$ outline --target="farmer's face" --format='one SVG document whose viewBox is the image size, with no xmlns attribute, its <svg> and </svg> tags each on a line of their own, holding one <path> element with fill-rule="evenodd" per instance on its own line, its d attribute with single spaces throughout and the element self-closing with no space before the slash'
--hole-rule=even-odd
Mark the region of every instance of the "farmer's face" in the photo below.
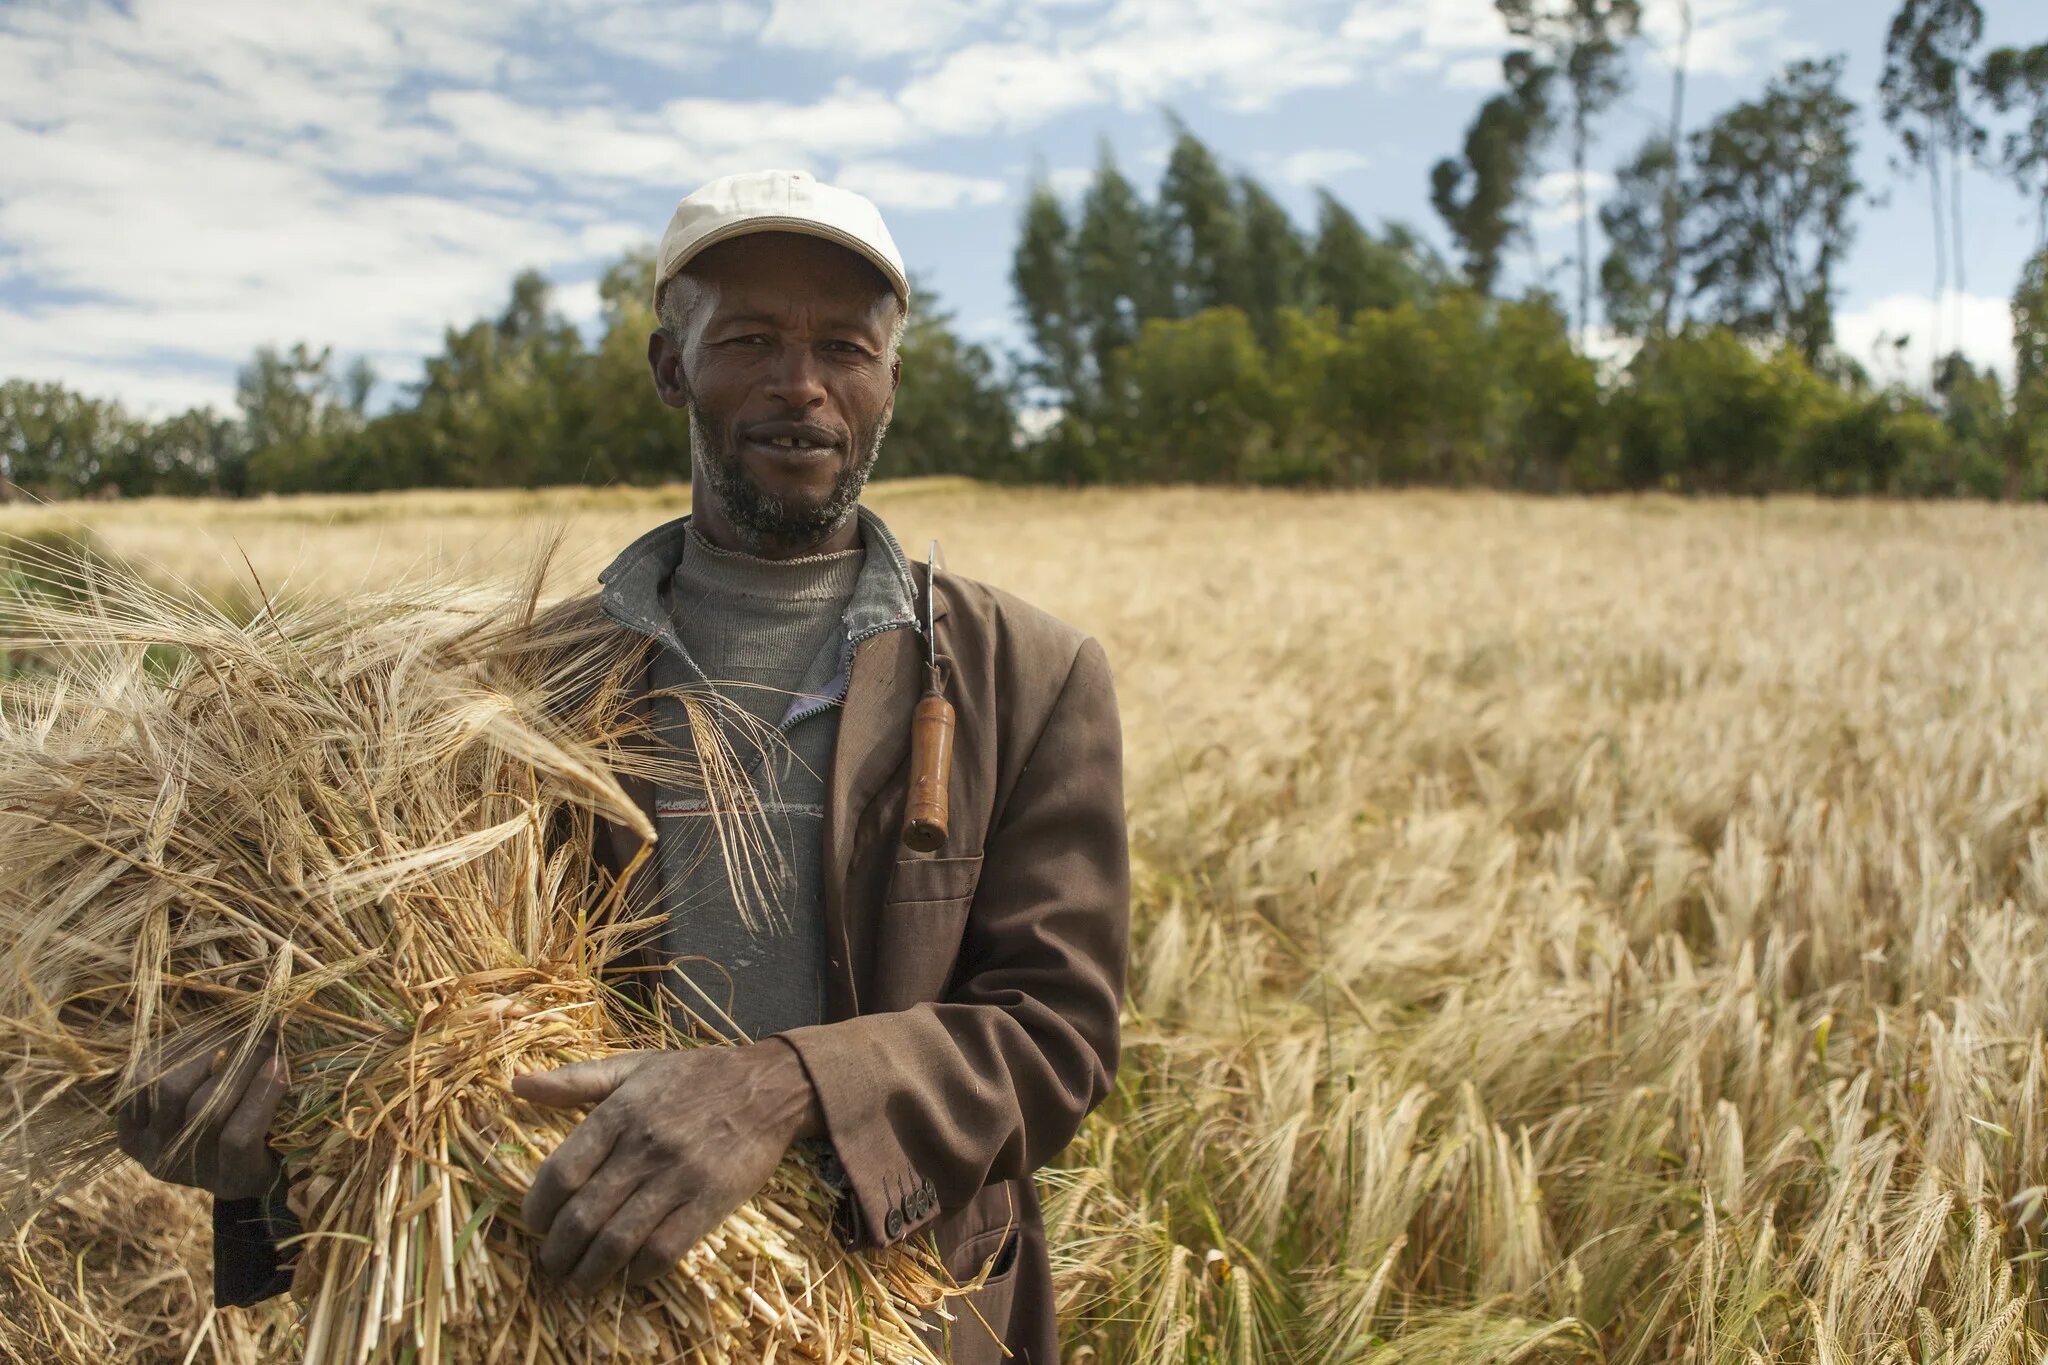
<svg viewBox="0 0 2048 1365">
<path fill-rule="evenodd" d="M 686 322 L 679 339 L 658 330 L 650 340 L 650 362 L 662 401 L 691 412 L 693 476 L 707 519 L 728 526 L 742 546 L 756 552 L 791 553 L 821 543 L 845 523 L 873 466 L 892 411 L 900 367 L 887 352 L 899 305 L 881 273 L 846 248 L 809 236 L 769 231 L 715 244 L 691 262 L 685 282 Z"/>
</svg>

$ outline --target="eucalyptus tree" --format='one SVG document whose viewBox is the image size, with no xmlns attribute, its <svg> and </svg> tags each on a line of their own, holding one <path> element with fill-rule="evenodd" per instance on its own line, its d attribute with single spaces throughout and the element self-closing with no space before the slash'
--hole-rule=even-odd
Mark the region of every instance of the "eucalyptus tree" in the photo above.
<svg viewBox="0 0 2048 1365">
<path fill-rule="evenodd" d="M 1213 152 L 1176 117 L 1168 115 L 1175 136 L 1157 195 L 1157 227 L 1171 274 L 1175 315 L 1186 316 L 1210 307 L 1233 305 L 1247 308 L 1245 233 L 1232 183 Z"/>
<path fill-rule="evenodd" d="M 1590 220 L 1587 189 L 1587 166 L 1592 121 L 1612 105 L 1626 89 L 1625 45 L 1641 31 L 1641 0 L 1494 0 L 1510 34 L 1525 45 L 1537 62 L 1561 75 L 1569 103 L 1570 146 L 1577 236 L 1578 330 L 1582 349 L 1589 323 L 1592 283 Z"/>
<path fill-rule="evenodd" d="M 1524 228 L 1518 215 L 1524 205 L 1538 150 L 1554 129 L 1551 90 L 1555 72 L 1526 52 L 1511 52 L 1502 63 L 1507 88 L 1484 103 L 1466 132 L 1461 158 L 1445 158 L 1433 167 L 1431 201 L 1459 248 L 1468 282 L 1482 295 L 1494 293 L 1508 243 Z"/>
<path fill-rule="evenodd" d="M 1609 326 L 1620 335 L 1636 338 L 1668 336 L 1674 329 L 1692 251 L 1687 225 L 1695 213 L 1693 187 L 1683 172 L 1682 152 L 1661 134 L 1648 140 L 1617 172 L 1616 188 L 1598 215 L 1609 246 L 1598 273 L 1604 314 Z"/>
<path fill-rule="evenodd" d="M 1987 134 L 1972 116 L 1968 80 L 1970 54 L 1982 39 L 1983 13 L 1977 0 L 1904 0 L 1890 24 L 1885 49 L 1885 63 L 1879 89 L 1883 122 L 1898 136 L 1907 167 L 1924 167 L 1928 173 L 1935 231 L 1934 354 L 1940 360 L 1941 304 L 1952 266 L 1957 293 L 1966 290 L 1965 254 L 1962 244 L 1963 211 L 1962 178 L 1966 158 L 1982 150 Z M 1945 221 L 1942 188 L 1943 161 L 1949 181 L 1949 205 Z"/>
<path fill-rule="evenodd" d="M 1313 302 L 1333 309 L 1339 322 L 1348 322 L 1362 311 L 1392 309 L 1403 303 L 1422 303 L 1444 284 L 1445 267 L 1406 226 L 1391 225 L 1379 237 L 1366 228 L 1350 209 L 1326 190 L 1319 190 L 1316 233 L 1307 264 Z"/>
<path fill-rule="evenodd" d="M 1277 316 L 1281 308 L 1302 306 L 1308 294 L 1308 247 L 1283 206 L 1253 177 L 1241 176 L 1235 189 L 1242 216 L 1244 272 L 1242 295 L 1261 343 L 1270 348 L 1277 339 Z"/>
<path fill-rule="evenodd" d="M 1999 168 L 2037 206 L 2036 251 L 2048 250 L 2048 42 L 2027 48 L 2003 47 L 1990 53 L 1975 81 L 1999 115 L 2019 114 L 2021 125 L 2007 132 L 2000 149 Z"/>
<path fill-rule="evenodd" d="M 1784 69 L 1756 100 L 1735 105 L 1693 136 L 1698 222 L 1693 283 L 1711 319 L 1747 335 L 1782 338 L 1794 344 L 1811 364 L 1817 364 L 1833 340 L 1834 275 L 1855 237 L 1853 210 L 1864 190 L 1855 168 L 1857 106 L 1839 90 L 1844 59 L 1839 55 L 1820 61 L 1802 60 Z"/>
<path fill-rule="evenodd" d="M 1074 261 L 1074 230 L 1058 194 L 1041 178 L 1028 195 L 1010 271 L 1011 282 L 1031 350 L 1022 370 L 1025 378 L 1033 385 L 1051 394 L 1060 406 L 1072 406 L 1085 392 L 1087 362 Z"/>
</svg>

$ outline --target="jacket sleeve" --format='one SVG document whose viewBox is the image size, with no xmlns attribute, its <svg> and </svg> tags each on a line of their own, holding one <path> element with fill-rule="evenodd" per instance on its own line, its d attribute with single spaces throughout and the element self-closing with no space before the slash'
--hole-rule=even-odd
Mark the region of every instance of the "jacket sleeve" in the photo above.
<svg viewBox="0 0 2048 1365">
<path fill-rule="evenodd" d="M 988 1183 L 1027 1176 L 1058 1154 L 1109 1090 L 1117 1065 L 1128 934 L 1130 876 L 1123 803 L 1120 723 L 1106 657 L 1093 638 L 1085 640 L 990 832 L 951 990 L 943 1001 L 788 1031 L 779 1035 L 798 1051 L 819 1101 L 831 1145 L 851 1187 L 850 1214 L 841 1228 L 857 1247 L 894 1243 L 970 1199 Z"/>
<path fill-rule="evenodd" d="M 213 1291 L 215 1306 L 247 1307 L 288 1291 L 293 1280 L 288 1258 L 278 1243 L 299 1233 L 301 1227 L 284 1199 L 282 1181 L 271 1195 L 213 1202 Z"/>
</svg>

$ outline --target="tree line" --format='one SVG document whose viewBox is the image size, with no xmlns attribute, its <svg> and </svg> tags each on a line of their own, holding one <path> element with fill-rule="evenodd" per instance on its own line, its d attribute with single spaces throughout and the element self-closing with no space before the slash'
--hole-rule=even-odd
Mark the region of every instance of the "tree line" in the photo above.
<svg viewBox="0 0 2048 1365">
<path fill-rule="evenodd" d="M 1221 481 L 1314 486 L 1483 485 L 1540 491 L 1635 489 L 2048 497 L 2048 44 L 1983 53 L 1977 0 L 1904 0 L 1889 28 L 1877 112 L 1897 141 L 1900 173 L 1927 173 L 1937 230 L 1930 338 L 1941 336 L 1945 296 L 1963 286 L 1964 167 L 1988 165 L 2037 205 L 2036 248 L 2011 296 L 2016 365 L 2008 383 L 1948 348 L 1924 383 L 1874 378 L 1835 345 L 1836 282 L 1869 192 L 1855 169 L 1863 115 L 1836 56 L 1793 61 L 1752 97 L 1689 127 L 1685 101 L 1691 5 L 1681 1 L 1668 124 L 1623 162 L 1598 213 L 1588 199 L 1591 128 L 1622 94 L 1642 18 L 1637 0 L 1495 0 L 1510 42 L 1497 92 L 1430 176 L 1430 199 L 1454 249 L 1449 261 L 1400 223 L 1370 227 L 1326 190 L 1302 226 L 1256 176 L 1233 170 L 1171 114 L 1172 151 L 1151 195 L 1126 177 L 1105 144 L 1078 204 L 1037 183 L 1024 204 L 1010 275 L 1026 344 L 1002 358 L 964 338 L 922 285 L 903 345 L 904 382 L 884 452 L 890 474 L 954 472 L 1018 482 Z M 537 272 L 516 277 L 502 312 L 447 333 L 398 402 L 373 415 L 374 371 L 305 345 L 260 349 L 239 373 L 235 414 L 199 409 L 152 423 L 56 384 L 0 383 L 0 478 L 41 496 L 252 493 L 446 486 L 661 482 L 686 475 L 688 442 L 645 376 L 650 255 L 640 251 L 605 272 L 592 336 L 562 318 Z M 1577 240 L 1569 271 L 1538 256 L 1538 183 L 1553 161 L 1567 166 Z M 1595 294 L 1612 343 L 1590 345 Z M 1592 259 L 1596 218 L 1607 248 Z"/>
</svg>

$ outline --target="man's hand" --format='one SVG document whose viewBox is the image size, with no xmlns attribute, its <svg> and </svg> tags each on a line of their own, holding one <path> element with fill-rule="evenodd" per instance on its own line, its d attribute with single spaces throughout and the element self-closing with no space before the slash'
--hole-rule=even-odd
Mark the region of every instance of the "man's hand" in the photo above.
<svg viewBox="0 0 2048 1365">
<path fill-rule="evenodd" d="M 522 1217 L 542 1238 L 537 1258 L 545 1272 L 588 1294 L 624 1269 L 629 1283 L 642 1283 L 666 1272 L 733 1210 L 760 1191 L 795 1140 L 823 1131 L 814 1094 L 794 1049 L 777 1038 L 746 1046 L 634 1052 L 513 1078 L 514 1094 L 531 1102 L 559 1108 L 595 1107 L 541 1166 L 522 1207 Z"/>
<path fill-rule="evenodd" d="M 116 1112 L 117 1141 L 122 1149 L 158 1179 L 203 1189 L 224 1200 L 257 1197 L 271 1188 L 280 1168 L 266 1137 L 287 1090 L 287 1069 L 273 1046 L 260 1046 L 238 1066 L 215 1072 L 218 1040 L 195 1040 L 172 1046 L 155 1081 L 122 1104 Z"/>
</svg>

